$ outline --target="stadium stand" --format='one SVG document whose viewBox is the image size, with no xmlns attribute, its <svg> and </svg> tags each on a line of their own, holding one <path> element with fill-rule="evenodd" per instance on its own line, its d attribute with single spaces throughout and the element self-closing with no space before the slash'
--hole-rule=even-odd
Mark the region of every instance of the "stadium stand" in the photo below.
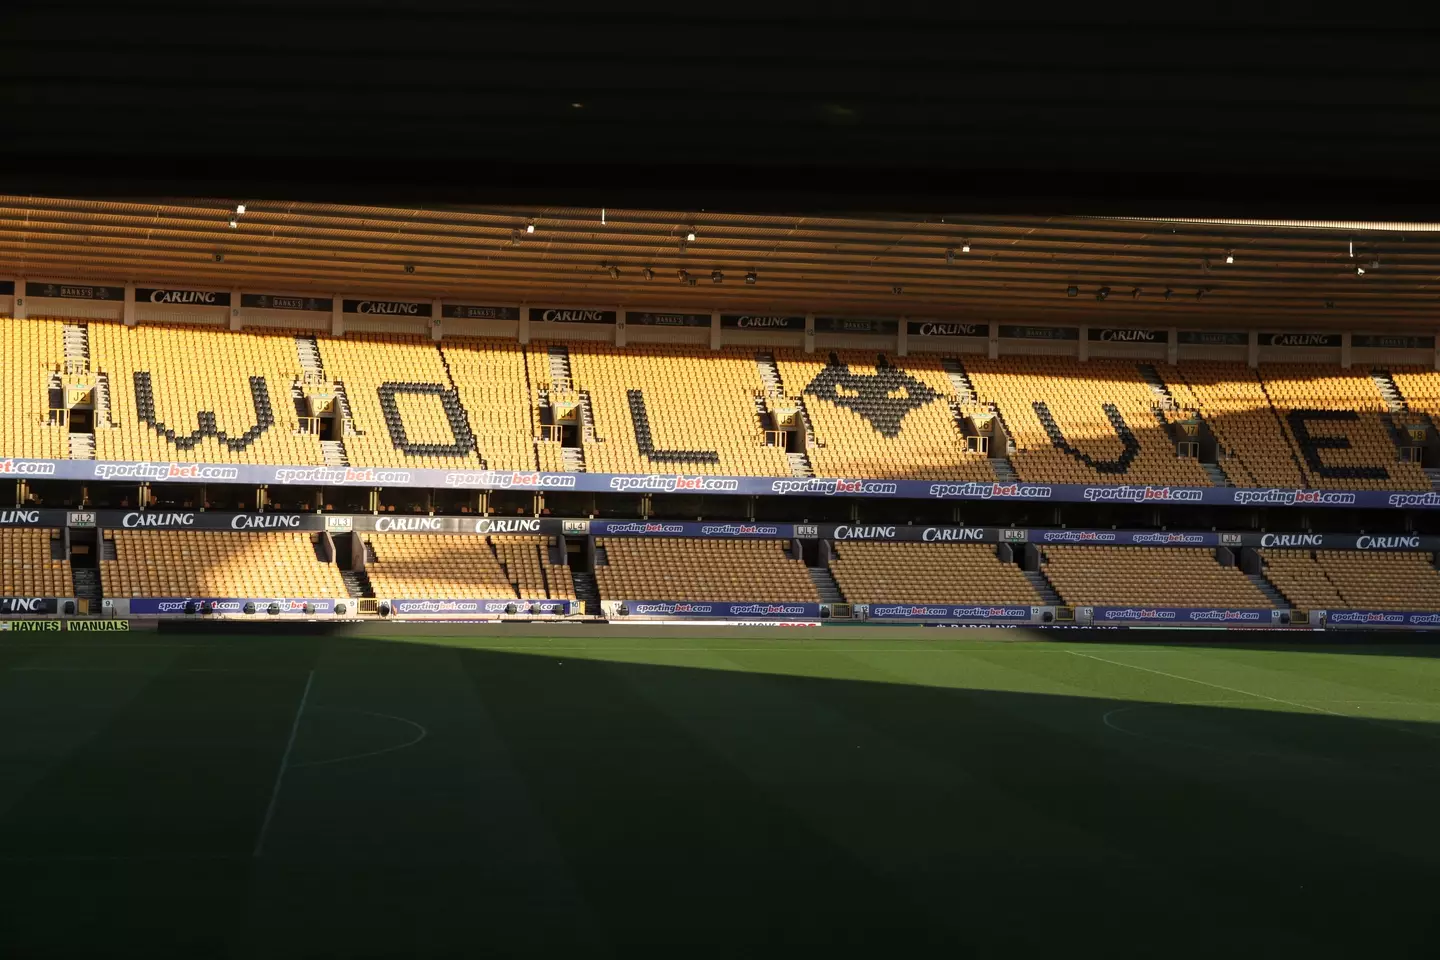
<svg viewBox="0 0 1440 960">
<path fill-rule="evenodd" d="M 525 351 L 517 341 L 464 338 L 444 341 L 440 348 L 476 438 L 479 454 L 490 468 L 506 470 L 531 470 L 536 468 L 535 431 L 532 409 L 518 388 L 527 378 Z"/>
<path fill-rule="evenodd" d="M 934 544 L 852 541 L 835 544 L 830 570 L 845 597 L 853 603 L 905 602 L 929 603 L 974 602 L 1034 605 L 1043 601 L 1017 564 L 999 562 L 993 544 Z"/>
<path fill-rule="evenodd" d="M 1265 549 L 1261 553 L 1266 577 L 1294 607 L 1302 610 L 1317 609 L 1324 610 L 1345 608 L 1349 606 L 1325 571 L 1314 559 L 1314 551 Z"/>
<path fill-rule="evenodd" d="M 755 391 L 761 387 L 753 353 L 731 349 L 719 351 L 670 345 L 638 345 L 621 348 L 596 343 L 572 343 L 567 346 L 576 389 L 589 391 L 598 439 L 585 445 L 586 468 L 592 472 L 783 476 L 791 473 L 783 448 L 767 445 L 754 402 Z M 538 344 L 531 351 L 545 350 L 545 344 Z"/>
<path fill-rule="evenodd" d="M 1043 571 L 1064 600 L 1069 605 L 1208 607 L 1237 606 L 1255 608 L 1270 607 L 1270 600 L 1236 567 L 1221 566 L 1209 551 L 1191 548 L 1166 548 L 1051 546 L 1044 549 Z"/>
<path fill-rule="evenodd" d="M 454 535 L 418 535 L 376 533 L 363 535 L 373 559 L 367 561 L 366 570 L 377 596 L 395 598 L 505 598 L 518 596 L 515 587 L 486 538 Z"/>
<path fill-rule="evenodd" d="M 1262 551 L 1268 577 L 1292 603 L 1303 609 L 1355 609 L 1409 611 L 1440 611 L 1440 572 L 1435 569 L 1431 555 L 1423 553 L 1322 550 L 1268 550 Z"/>
<path fill-rule="evenodd" d="M 62 534 L 59 530 L 47 528 L 16 528 L 0 532 L 0 597 L 65 597 L 73 594 L 70 562 L 53 558 L 52 542 Z"/>
<path fill-rule="evenodd" d="M 598 554 L 595 575 L 602 599 L 733 601 L 819 601 L 818 594 L 802 562 L 787 555 L 788 542 L 776 540 L 700 540 L 669 538 L 654 539 L 601 537 L 596 540 Z"/>
<path fill-rule="evenodd" d="M 316 436 L 298 434 L 299 419 L 290 393 L 299 369 L 293 336 L 269 333 L 220 331 L 203 328 L 93 323 L 88 325 L 93 368 L 108 375 L 111 428 L 96 428 L 95 451 L 98 459 L 141 460 L 190 460 L 204 462 L 320 464 L 324 459 Z"/>
<path fill-rule="evenodd" d="M 997 404 L 1017 450 L 1009 458 L 1021 479 L 1065 483 L 1133 483 L 1208 485 L 1209 481 L 1196 459 L 1178 457 L 1170 420 L 1157 407 L 1157 397 L 1135 362 L 1093 359 L 1083 364 L 1065 358 L 1043 357 L 964 358 L 964 366 L 980 401 Z"/>
<path fill-rule="evenodd" d="M 567 565 L 551 563 L 546 555 L 555 538 L 502 535 L 494 535 L 489 538 L 510 582 L 514 585 L 519 597 L 531 599 L 575 599 L 570 569 Z"/>
<path fill-rule="evenodd" d="M 370 558 L 365 568 L 377 596 L 395 598 L 573 599 L 573 587 L 568 566 L 549 563 L 544 556 L 551 538 L 509 536 L 421 535 L 367 532 L 364 536 Z"/>
<path fill-rule="evenodd" d="M 396 334 L 367 334 L 317 340 L 326 376 L 342 383 L 357 434 L 343 438 L 350 462 L 374 467 L 427 467 L 443 469 L 478 469 L 483 463 L 476 451 L 476 438 L 469 414 L 459 401 L 441 353 L 430 339 Z M 513 398 L 524 398 L 518 380 L 513 383 Z M 484 368 L 478 359 L 474 370 Z"/>
<path fill-rule="evenodd" d="M 105 530 L 103 536 L 114 543 L 115 559 L 100 558 L 101 584 L 107 597 L 210 597 L 313 598 L 346 597 L 346 590 L 337 567 L 316 558 L 315 534 L 287 531 L 241 532 L 180 530 Z"/>
<path fill-rule="evenodd" d="M 1269 398 L 1289 439 L 1300 453 L 1301 464 L 1309 486 L 1333 489 L 1429 489 L 1430 485 L 1419 465 L 1400 461 L 1396 432 L 1404 429 L 1405 417 L 1391 413 L 1374 380 L 1366 373 L 1318 364 L 1262 364 L 1259 369 Z"/>
<path fill-rule="evenodd" d="M 808 354 L 791 349 L 776 351 L 776 362 L 786 394 L 802 399 L 818 444 L 807 451 L 816 476 L 942 479 L 992 481 L 997 477 L 987 455 L 967 449 L 950 404 L 956 392 L 937 356 L 894 358 L 881 354 L 854 351 Z"/>
<path fill-rule="evenodd" d="M 67 431 L 61 426 L 49 426 L 50 397 L 49 387 L 60 382 L 64 355 L 63 322 L 43 319 L 20 320 L 6 319 L 0 342 L 0 366 L 5 414 L 0 432 L 0 440 L 5 446 L 0 455 L 55 459 L 68 457 Z"/>
<path fill-rule="evenodd" d="M 1183 385 L 1175 385 L 1178 400 L 1197 407 L 1225 453 L 1218 462 L 1232 482 L 1240 486 L 1315 487 L 1329 489 L 1429 489 L 1429 484 L 1418 464 L 1400 462 L 1396 439 L 1406 418 L 1391 414 L 1373 380 L 1364 373 L 1311 364 L 1263 364 L 1257 371 L 1240 364 L 1205 362 L 1180 363 Z"/>
</svg>

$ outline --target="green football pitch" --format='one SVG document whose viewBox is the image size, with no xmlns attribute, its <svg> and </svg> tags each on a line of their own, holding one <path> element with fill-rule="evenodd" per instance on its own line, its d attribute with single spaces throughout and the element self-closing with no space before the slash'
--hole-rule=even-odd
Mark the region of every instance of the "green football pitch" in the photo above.
<svg viewBox="0 0 1440 960">
<path fill-rule="evenodd" d="M 1440 649 L 1417 646 L 1282 647 L 1242 643 L 1006 642 L 1019 632 L 611 630 L 410 630 L 389 626 L 388 635 L 0 634 L 0 956 L 326 957 L 691 954 L 803 956 L 809 944 L 892 956 L 1021 953 L 1435 955 L 1440 929 Z"/>
</svg>

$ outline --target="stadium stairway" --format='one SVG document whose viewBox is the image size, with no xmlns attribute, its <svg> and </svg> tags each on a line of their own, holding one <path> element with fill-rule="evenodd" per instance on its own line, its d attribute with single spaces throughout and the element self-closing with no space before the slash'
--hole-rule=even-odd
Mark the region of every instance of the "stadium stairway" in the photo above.
<svg viewBox="0 0 1440 960">
<path fill-rule="evenodd" d="M 793 476 L 800 477 L 815 477 L 814 471 L 807 454 L 803 451 L 787 452 L 786 456 Z"/>
<path fill-rule="evenodd" d="M 323 364 L 318 347 L 318 342 L 314 336 L 306 335 L 297 335 L 295 339 L 297 357 L 302 371 L 309 382 L 324 382 Z"/>
<path fill-rule="evenodd" d="M 367 573 L 363 570 L 355 571 L 341 570 L 341 577 L 349 597 L 354 598 L 360 598 L 375 597 L 374 590 Z"/>
<path fill-rule="evenodd" d="M 1440 468 L 1424 468 L 1424 472 L 1430 483 L 1432 490 L 1440 491 Z"/>
<path fill-rule="evenodd" d="M 90 354 L 88 332 L 88 325 L 68 323 L 63 327 L 63 337 L 65 356 L 65 372 L 71 374 L 89 372 Z"/>
<path fill-rule="evenodd" d="M 1043 572 L 1037 571 L 1024 571 L 1024 575 L 1040 597 L 1043 604 L 1056 606 L 1065 605 L 1063 600 Z"/>
<path fill-rule="evenodd" d="M 108 428 L 112 426 L 110 396 L 110 382 L 108 372 L 103 371 L 96 373 L 95 382 L 94 405 L 94 426 L 101 428 Z"/>
<path fill-rule="evenodd" d="M 1173 395 L 1156 368 L 1154 364 L 1138 364 L 1138 368 L 1150 389 L 1155 395 L 1157 400 L 1164 409 L 1175 409 L 1176 405 Z"/>
<path fill-rule="evenodd" d="M 1001 483 L 1011 483 L 1018 482 L 1019 479 L 1008 459 L 1004 458 L 991 458 L 989 462 L 994 471 L 998 481 Z"/>
<path fill-rule="evenodd" d="M 1230 479 L 1226 476 L 1223 470 L 1218 464 L 1201 462 L 1200 465 L 1212 485 L 1217 486 L 1232 486 Z"/>
<path fill-rule="evenodd" d="M 837 583 L 828 568 L 820 567 L 808 567 L 807 572 L 812 582 L 815 586 L 821 603 L 844 603 L 845 599 Z"/>
<path fill-rule="evenodd" d="M 760 379 L 767 389 L 775 395 L 784 396 L 783 383 L 780 376 L 773 352 L 769 351 L 761 351 L 754 355 Z"/>
<path fill-rule="evenodd" d="M 1268 598 L 1275 607 L 1289 609 L 1293 604 L 1262 574 L 1247 574 L 1247 578 Z"/>
<path fill-rule="evenodd" d="M 68 435 L 69 453 L 70 459 L 81 460 L 95 460 L 95 439 L 93 434 L 79 433 L 71 433 Z"/>
<path fill-rule="evenodd" d="M 350 462 L 342 441 L 338 440 L 319 440 L 324 461 L 327 466 L 348 466 Z"/>
<path fill-rule="evenodd" d="M 568 390 L 572 388 L 572 370 L 567 346 L 552 343 L 548 348 L 548 362 L 552 384 L 558 389 Z"/>
<path fill-rule="evenodd" d="M 1388 406 L 1391 414 L 1408 412 L 1408 405 L 1401 393 L 1391 374 L 1388 370 L 1372 369 L 1370 375 Z"/>
<path fill-rule="evenodd" d="M 959 400 L 964 403 L 973 404 L 978 402 L 978 397 L 966 371 L 958 359 L 948 357 L 941 359 L 942 367 L 953 386 Z"/>
<path fill-rule="evenodd" d="M 89 601 L 89 608 L 91 612 L 98 612 L 102 595 L 100 576 L 97 568 L 77 566 L 72 563 L 71 571 L 74 596 L 78 599 L 84 599 Z"/>
<path fill-rule="evenodd" d="M 576 599 L 581 603 L 582 612 L 588 615 L 600 615 L 598 584 L 593 573 L 576 570 L 572 568 L 571 573 L 573 586 Z"/>
</svg>

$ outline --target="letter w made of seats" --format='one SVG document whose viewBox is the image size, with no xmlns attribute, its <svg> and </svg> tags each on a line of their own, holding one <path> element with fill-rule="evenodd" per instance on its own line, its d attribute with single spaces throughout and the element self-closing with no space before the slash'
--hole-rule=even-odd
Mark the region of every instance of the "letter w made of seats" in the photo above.
<svg viewBox="0 0 1440 960">
<path fill-rule="evenodd" d="M 133 375 L 136 406 L 138 417 L 182 450 L 194 449 L 205 437 L 214 437 L 235 453 L 247 448 L 276 423 L 266 382 L 264 376 L 249 376 L 249 385 L 257 422 L 238 437 L 232 437 L 218 427 L 216 415 L 212 410 L 201 410 L 196 412 L 197 428 L 188 435 L 178 435 L 176 430 L 157 419 L 151 375 L 148 371 L 135 371 Z"/>
</svg>

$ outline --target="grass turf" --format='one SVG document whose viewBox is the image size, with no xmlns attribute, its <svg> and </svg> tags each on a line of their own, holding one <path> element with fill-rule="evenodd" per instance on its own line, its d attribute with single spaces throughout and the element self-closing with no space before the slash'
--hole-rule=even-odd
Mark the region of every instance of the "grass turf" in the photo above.
<svg viewBox="0 0 1440 960">
<path fill-rule="evenodd" d="M 990 953 L 1041 950 L 1429 953 L 1440 934 L 1432 901 L 1440 863 L 1440 663 L 1426 647 L 1261 648 L 1056 642 L 877 638 L 856 630 L 837 640 L 690 630 L 608 639 L 543 628 L 454 636 L 395 630 L 396 637 L 7 634 L 0 651 L 0 949 L 10 956 L 467 956 L 572 952 L 605 956 L 679 945 L 689 954 L 787 953 L 815 943 L 901 955 L 935 947 Z"/>
</svg>

